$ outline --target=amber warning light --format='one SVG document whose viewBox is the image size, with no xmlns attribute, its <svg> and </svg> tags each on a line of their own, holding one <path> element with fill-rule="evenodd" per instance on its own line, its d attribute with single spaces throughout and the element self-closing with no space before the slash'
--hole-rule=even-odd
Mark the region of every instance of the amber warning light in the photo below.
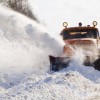
<svg viewBox="0 0 100 100">
<path fill-rule="evenodd" d="M 94 27 L 97 26 L 98 22 L 97 24 L 97 21 L 94 21 L 93 24 Z"/>
<path fill-rule="evenodd" d="M 63 25 L 65 28 L 69 25 L 68 24 L 67 22 L 64 22 Z"/>
</svg>

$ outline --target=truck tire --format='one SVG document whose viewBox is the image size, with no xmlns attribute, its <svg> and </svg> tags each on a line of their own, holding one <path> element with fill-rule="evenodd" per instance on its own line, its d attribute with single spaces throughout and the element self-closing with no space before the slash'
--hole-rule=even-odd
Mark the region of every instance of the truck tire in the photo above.
<svg viewBox="0 0 100 100">
<path fill-rule="evenodd" d="M 95 69 L 99 70 L 100 72 L 100 58 L 98 58 L 94 63 L 93 65 Z"/>
</svg>

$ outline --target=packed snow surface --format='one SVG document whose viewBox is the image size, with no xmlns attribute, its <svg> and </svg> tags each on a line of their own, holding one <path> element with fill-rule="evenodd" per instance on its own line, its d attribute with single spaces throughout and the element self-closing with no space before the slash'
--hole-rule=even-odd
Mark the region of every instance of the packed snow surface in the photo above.
<svg viewBox="0 0 100 100">
<path fill-rule="evenodd" d="M 82 65 L 80 62 L 82 61 L 80 53 L 72 60 L 68 68 L 62 70 L 58 72 L 49 72 L 49 60 L 48 55 L 51 55 L 58 56 L 62 54 L 63 43 L 61 43 L 59 39 L 56 39 L 56 37 L 52 38 L 51 33 L 50 33 L 42 26 L 38 23 L 32 20 L 31 20 L 24 16 L 7 8 L 0 6 L 0 100 L 100 100 L 100 72 L 91 67 L 86 66 L 88 67 Z"/>
</svg>

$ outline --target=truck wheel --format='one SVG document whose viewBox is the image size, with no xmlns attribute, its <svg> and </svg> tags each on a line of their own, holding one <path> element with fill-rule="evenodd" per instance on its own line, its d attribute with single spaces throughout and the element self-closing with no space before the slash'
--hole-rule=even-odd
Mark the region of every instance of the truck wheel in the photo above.
<svg viewBox="0 0 100 100">
<path fill-rule="evenodd" d="M 93 65 L 95 69 L 99 70 L 100 72 L 100 58 L 98 58 L 94 63 Z"/>
</svg>

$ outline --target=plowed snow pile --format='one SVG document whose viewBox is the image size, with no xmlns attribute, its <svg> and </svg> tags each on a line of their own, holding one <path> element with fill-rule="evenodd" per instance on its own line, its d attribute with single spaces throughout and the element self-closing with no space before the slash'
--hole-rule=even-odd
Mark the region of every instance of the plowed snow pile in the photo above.
<svg viewBox="0 0 100 100">
<path fill-rule="evenodd" d="M 91 81 L 83 76 L 82 76 L 80 72 L 74 71 L 63 72 L 65 71 L 57 73 L 49 74 L 32 74 L 32 75 L 27 77 L 19 83 L 19 84 L 12 87 L 7 90 L 2 90 L 1 88 L 0 98 L 1 96 L 2 100 L 92 100 L 92 98 L 96 98 L 98 97 L 99 99 L 95 99 L 98 100 L 100 99 L 100 84 L 96 84 L 95 82 Z"/>
<path fill-rule="evenodd" d="M 24 16 L 5 8 L 1 6 L 0 9 L 0 100 L 99 100 L 100 98 L 100 72 L 91 67 L 86 67 L 81 65 L 75 60 L 72 61 L 68 68 L 65 69 L 59 72 L 52 73 L 48 72 L 49 66 L 49 62 L 48 55 L 52 54 L 52 55 L 56 56 L 62 54 L 62 49 L 63 45 L 55 39 L 50 36 L 51 33 L 48 33 L 46 29 L 34 21 L 31 20 Z"/>
</svg>

